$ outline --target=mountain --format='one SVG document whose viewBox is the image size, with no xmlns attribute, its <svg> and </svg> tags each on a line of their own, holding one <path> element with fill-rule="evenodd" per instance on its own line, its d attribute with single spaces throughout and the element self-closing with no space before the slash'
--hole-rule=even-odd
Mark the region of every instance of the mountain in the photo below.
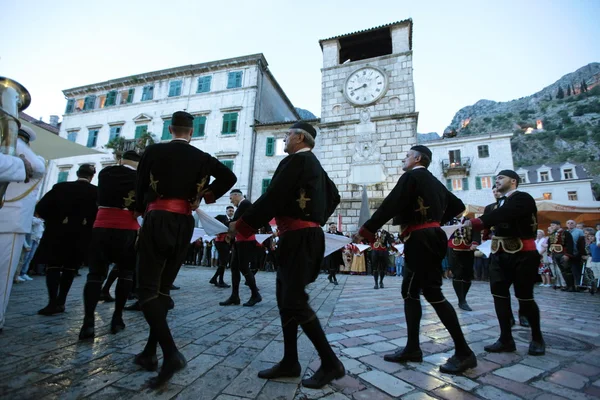
<svg viewBox="0 0 600 400">
<path fill-rule="evenodd" d="M 295 107 L 295 109 L 302 120 L 310 120 L 317 119 L 317 117 L 311 112 L 307 110 L 301 108 Z"/>
<path fill-rule="evenodd" d="M 455 115 L 449 127 L 457 130 L 459 136 L 495 132 L 513 132 L 511 143 L 515 167 L 529 165 L 570 161 L 581 164 L 587 169 L 589 175 L 595 177 L 600 185 L 600 63 L 591 63 L 565 76 L 538 92 L 529 96 L 506 102 L 497 102 L 489 100 L 481 100 L 472 105 L 460 109 Z"/>
</svg>

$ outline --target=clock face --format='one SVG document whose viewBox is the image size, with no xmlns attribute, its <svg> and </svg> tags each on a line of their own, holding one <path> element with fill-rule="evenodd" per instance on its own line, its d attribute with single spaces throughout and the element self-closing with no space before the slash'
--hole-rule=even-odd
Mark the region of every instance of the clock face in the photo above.
<svg viewBox="0 0 600 400">
<path fill-rule="evenodd" d="M 363 67 L 351 73 L 346 80 L 344 87 L 344 94 L 349 102 L 356 105 L 364 106 L 375 102 L 381 98 L 386 92 L 388 82 L 387 75 L 380 69 L 372 67 Z"/>
</svg>

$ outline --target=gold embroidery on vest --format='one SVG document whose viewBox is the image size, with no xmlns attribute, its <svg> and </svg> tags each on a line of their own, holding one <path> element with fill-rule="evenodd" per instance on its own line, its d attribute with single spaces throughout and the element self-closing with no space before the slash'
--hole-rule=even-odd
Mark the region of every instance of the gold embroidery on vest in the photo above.
<svg viewBox="0 0 600 400">
<path fill-rule="evenodd" d="M 133 190 L 128 192 L 128 197 L 125 197 L 123 198 L 125 207 L 128 207 L 135 202 L 135 190 L 134 192 Z"/>
<path fill-rule="evenodd" d="M 311 199 L 306 197 L 305 196 L 306 193 L 304 189 L 300 189 L 300 197 L 296 200 L 299 204 L 299 206 L 304 212 L 304 210 L 306 207 L 308 201 L 311 201 Z"/>
</svg>

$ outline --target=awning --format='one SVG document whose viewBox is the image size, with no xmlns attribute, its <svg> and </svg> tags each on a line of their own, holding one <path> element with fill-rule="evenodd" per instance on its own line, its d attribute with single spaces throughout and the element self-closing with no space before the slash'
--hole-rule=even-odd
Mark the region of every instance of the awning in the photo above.
<svg viewBox="0 0 600 400">
<path fill-rule="evenodd" d="M 69 141 L 59 136 L 29 122 L 23 119 L 19 121 L 24 125 L 29 127 L 35 131 L 36 135 L 36 140 L 30 143 L 32 150 L 37 154 L 48 160 L 61 159 L 59 158 L 87 155 L 96 154 L 104 154 L 101 152 Z"/>
</svg>

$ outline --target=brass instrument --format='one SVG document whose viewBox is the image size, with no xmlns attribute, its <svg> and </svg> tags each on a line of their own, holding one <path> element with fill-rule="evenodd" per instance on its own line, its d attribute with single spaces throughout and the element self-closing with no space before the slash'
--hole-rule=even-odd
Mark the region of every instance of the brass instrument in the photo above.
<svg viewBox="0 0 600 400">
<path fill-rule="evenodd" d="M 31 102 L 31 98 L 27 89 L 17 82 L 8 78 L 0 77 L 0 153 L 13 156 L 17 156 L 16 151 L 18 132 L 21 125 L 19 118 L 19 112 L 27 108 Z M 0 182 L 0 208 L 2 207 L 5 195 L 9 182 Z"/>
</svg>

